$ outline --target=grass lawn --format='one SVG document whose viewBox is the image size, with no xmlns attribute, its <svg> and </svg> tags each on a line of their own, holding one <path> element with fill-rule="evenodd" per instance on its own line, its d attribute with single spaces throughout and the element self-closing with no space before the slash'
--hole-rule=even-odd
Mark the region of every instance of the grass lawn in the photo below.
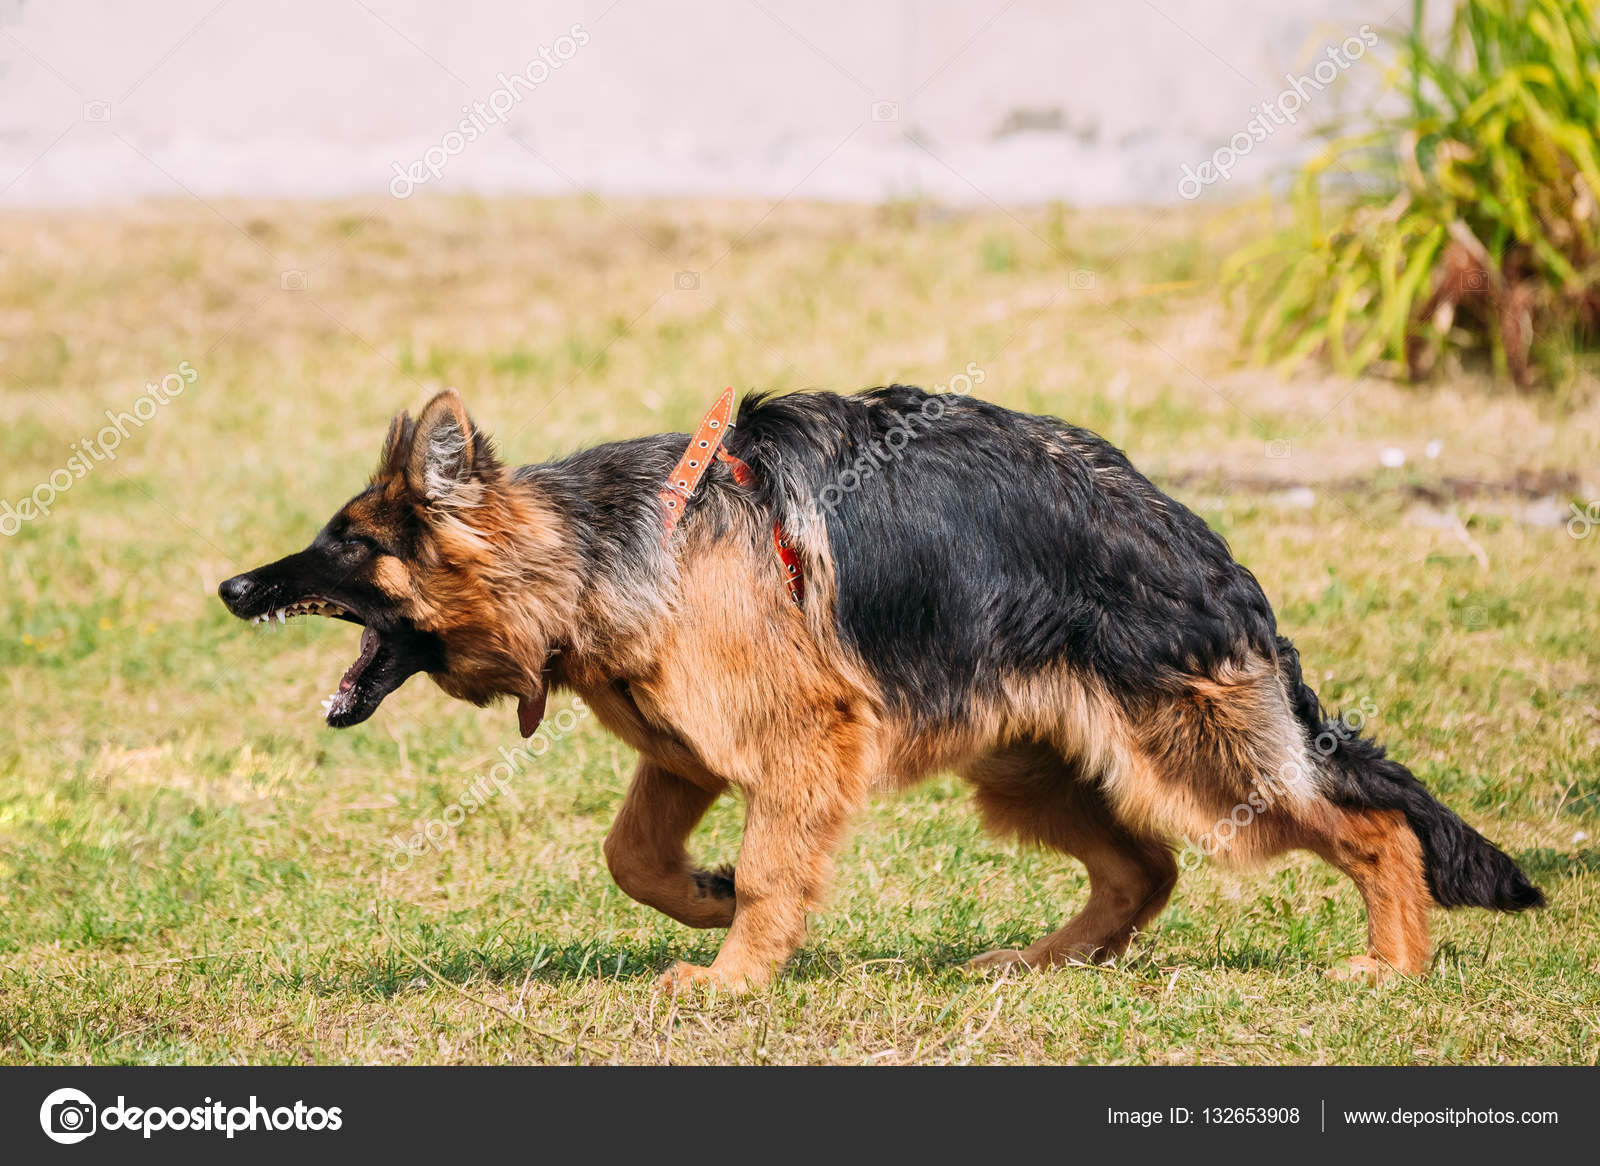
<svg viewBox="0 0 1600 1166">
<path fill-rule="evenodd" d="M 1594 378 L 1534 399 L 1465 372 L 1428 389 L 1241 370 L 1213 276 L 1217 253 L 1252 224 L 1175 212 L 951 212 L 754 203 L 418 200 L 403 204 L 145 204 L 118 210 L 7 213 L 0 230 L 0 495 L 12 505 L 76 456 L 73 447 L 187 361 L 189 383 L 0 548 L 0 1058 L 3 1062 L 1583 1063 L 1600 1060 L 1600 532 L 1562 521 L 1600 496 L 1600 398 Z M 994 979 L 965 974 L 962 959 L 1054 929 L 1087 892 L 1076 864 L 982 835 L 959 783 L 948 777 L 873 803 L 841 853 L 834 893 L 788 973 L 751 1000 L 664 998 L 652 982 L 674 957 L 709 960 L 721 935 L 684 929 L 617 892 L 599 854 L 633 759 L 589 720 L 407 866 L 389 842 L 442 815 L 518 739 L 514 709 L 461 706 L 416 678 L 358 729 L 327 730 L 317 708 L 356 650 L 350 626 L 312 619 L 264 632 L 231 620 L 213 594 L 219 579 L 299 547 L 366 478 L 390 414 L 451 383 L 518 461 L 645 432 L 688 428 L 721 386 L 853 389 L 892 380 L 943 385 L 972 362 L 984 371 L 984 397 L 1096 427 L 1223 533 L 1260 579 L 1329 706 L 1373 706 L 1372 727 L 1443 799 L 1516 856 L 1551 896 L 1548 910 L 1525 917 L 1438 913 L 1434 975 L 1376 990 L 1329 982 L 1322 972 L 1365 942 L 1354 886 L 1308 855 L 1243 872 L 1205 866 L 1185 876 L 1167 912 L 1118 967 Z M 706 860 L 736 856 L 740 807 L 717 806 L 694 842 Z"/>
</svg>

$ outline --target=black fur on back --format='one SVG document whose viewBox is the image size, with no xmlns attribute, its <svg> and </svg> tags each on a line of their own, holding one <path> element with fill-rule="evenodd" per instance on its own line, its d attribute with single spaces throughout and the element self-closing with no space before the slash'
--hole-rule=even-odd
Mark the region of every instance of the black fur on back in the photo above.
<svg viewBox="0 0 1600 1166">
<path fill-rule="evenodd" d="M 1066 664 L 1094 673 L 1114 691 L 1140 696 L 1253 654 L 1272 658 L 1276 625 L 1269 604 L 1253 576 L 1234 561 L 1224 541 L 1187 509 L 1165 496 L 1103 438 L 1055 419 L 1014 412 L 975 398 L 894 385 L 851 396 L 816 393 L 745 397 L 729 445 L 754 467 L 765 505 L 791 530 L 802 531 L 819 518 L 825 525 L 837 579 L 837 617 L 843 638 L 858 652 L 902 713 L 924 724 L 959 723 L 970 698 L 1008 675 Z"/>
<path fill-rule="evenodd" d="M 1425 786 L 1404 766 L 1386 756 L 1383 747 L 1371 740 L 1335 730 L 1341 727 L 1324 718 L 1319 699 L 1303 678 L 1297 651 L 1287 639 L 1278 638 L 1279 667 L 1298 719 L 1305 725 L 1309 740 L 1334 740 L 1333 752 L 1323 762 L 1320 787 L 1328 800 L 1345 807 L 1401 811 L 1422 845 L 1427 883 L 1433 899 L 1443 907 L 1474 906 L 1513 912 L 1545 905 L 1545 898 L 1509 857 L 1432 796 Z"/>
</svg>

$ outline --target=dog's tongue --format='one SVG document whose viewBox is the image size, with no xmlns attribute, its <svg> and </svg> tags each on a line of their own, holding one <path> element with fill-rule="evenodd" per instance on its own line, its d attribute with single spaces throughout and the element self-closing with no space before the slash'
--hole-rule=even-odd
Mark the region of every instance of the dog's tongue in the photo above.
<svg viewBox="0 0 1600 1166">
<path fill-rule="evenodd" d="M 531 737 L 538 728 L 543 718 L 546 708 L 548 687 L 541 678 L 536 692 L 530 695 L 525 695 L 520 698 L 518 708 L 519 728 L 523 738 Z"/>
<path fill-rule="evenodd" d="M 371 626 L 363 626 L 359 656 L 346 672 L 340 682 L 339 689 L 340 693 L 348 692 L 353 688 L 363 672 L 371 664 L 381 643 L 379 635 Z"/>
</svg>

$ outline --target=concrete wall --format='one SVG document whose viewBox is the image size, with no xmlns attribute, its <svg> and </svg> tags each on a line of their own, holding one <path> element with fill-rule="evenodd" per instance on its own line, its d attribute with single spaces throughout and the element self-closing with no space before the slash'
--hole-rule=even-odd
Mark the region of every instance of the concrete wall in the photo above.
<svg viewBox="0 0 1600 1166">
<path fill-rule="evenodd" d="M 43 204 L 156 195 L 327 195 L 407 189 L 394 166 L 427 178 L 413 189 L 786 196 L 865 201 L 916 194 L 959 203 L 1015 203 L 1060 198 L 1079 204 L 1176 201 L 1183 165 L 1199 166 L 1299 78 L 1338 75 L 1322 89 L 1306 83 L 1296 122 L 1258 135 L 1230 180 L 1213 184 L 1205 197 L 1237 193 L 1292 157 L 1304 123 L 1371 98 L 1372 63 L 1335 67 L 1324 52 L 1369 29 L 1398 31 L 1410 17 L 1410 3 L 1320 0 L 907 0 L 870 4 L 833 0 L 572 0 L 562 3 L 503 0 L 149 0 L 0 0 L 0 202 Z M 528 72 L 508 98 L 497 75 Z M 475 117 L 482 128 L 469 143 L 457 124 Z"/>
</svg>

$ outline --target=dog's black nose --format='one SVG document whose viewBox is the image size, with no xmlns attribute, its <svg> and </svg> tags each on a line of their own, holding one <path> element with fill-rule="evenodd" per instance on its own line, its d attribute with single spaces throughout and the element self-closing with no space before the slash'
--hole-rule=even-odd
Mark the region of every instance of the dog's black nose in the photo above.
<svg viewBox="0 0 1600 1166">
<path fill-rule="evenodd" d="M 219 585 L 218 592 L 221 599 L 231 608 L 242 602 L 255 585 L 248 575 L 239 575 L 225 580 Z"/>
</svg>

